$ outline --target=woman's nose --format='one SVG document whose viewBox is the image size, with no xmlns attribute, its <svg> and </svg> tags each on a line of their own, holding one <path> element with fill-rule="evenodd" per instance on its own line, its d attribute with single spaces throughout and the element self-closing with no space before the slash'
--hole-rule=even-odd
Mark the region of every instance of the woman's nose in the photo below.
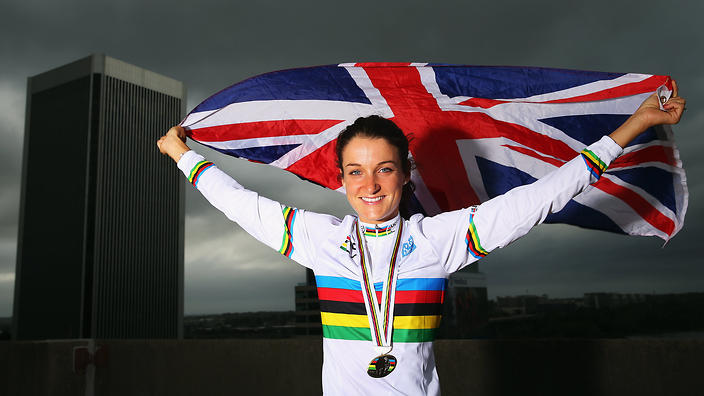
<svg viewBox="0 0 704 396">
<path fill-rule="evenodd" d="M 374 194 L 380 190 L 380 186 L 376 179 L 377 178 L 373 176 L 369 176 L 365 181 L 365 191 L 370 194 Z"/>
</svg>

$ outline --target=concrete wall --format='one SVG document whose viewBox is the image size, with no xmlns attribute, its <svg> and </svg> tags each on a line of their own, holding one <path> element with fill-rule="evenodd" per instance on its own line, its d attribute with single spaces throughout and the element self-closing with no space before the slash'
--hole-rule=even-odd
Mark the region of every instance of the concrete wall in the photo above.
<svg viewBox="0 0 704 396">
<path fill-rule="evenodd" d="M 145 341 L 121 340 L 97 341 L 107 352 L 105 365 L 85 374 L 77 374 L 72 371 L 72 351 L 74 346 L 87 345 L 87 341 L 0 342 L 0 395 L 231 395 L 235 394 L 280 395 L 312 395 L 321 393 L 320 380 L 322 349 L 318 339 L 260 340 L 149 340 Z M 688 395 L 704 394 L 704 340 L 445 340 L 436 342 L 435 348 L 438 368 L 444 395 L 512 395 L 521 394 L 560 395 Z M 86 384 L 93 382 L 93 391 L 86 392 Z"/>
</svg>

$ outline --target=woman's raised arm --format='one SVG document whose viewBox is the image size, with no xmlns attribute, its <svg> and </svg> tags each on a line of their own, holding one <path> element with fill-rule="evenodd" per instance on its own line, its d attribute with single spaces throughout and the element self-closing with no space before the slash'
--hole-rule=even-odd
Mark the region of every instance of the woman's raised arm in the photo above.
<svg viewBox="0 0 704 396">
<path fill-rule="evenodd" d="M 337 220 L 333 217 L 305 212 L 266 198 L 253 191 L 246 189 L 218 168 L 214 164 L 190 149 L 185 143 L 186 137 L 185 129 L 179 126 L 174 126 L 156 142 L 161 153 L 171 157 L 193 186 L 216 208 L 225 214 L 227 218 L 237 223 L 247 232 L 261 242 L 305 266 L 312 268 L 315 262 L 313 257 L 315 253 L 308 240 L 306 221 L 314 216 L 317 226 L 322 227 Z"/>
</svg>

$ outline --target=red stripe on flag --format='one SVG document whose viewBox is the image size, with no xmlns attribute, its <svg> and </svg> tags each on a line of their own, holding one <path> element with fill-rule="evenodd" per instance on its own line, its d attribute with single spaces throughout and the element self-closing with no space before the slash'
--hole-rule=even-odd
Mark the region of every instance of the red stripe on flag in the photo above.
<svg viewBox="0 0 704 396">
<path fill-rule="evenodd" d="M 670 78 L 666 76 L 652 76 L 642 81 L 631 83 L 604 90 L 589 94 L 562 99 L 543 102 L 541 103 L 573 103 L 580 102 L 604 100 L 616 98 L 651 92 L 654 93 L 660 86 L 669 82 Z"/>
<path fill-rule="evenodd" d="M 550 157 L 543 156 L 534 151 L 524 147 L 508 145 L 503 145 L 503 146 L 515 151 L 543 161 L 551 164 L 557 167 L 561 167 L 566 162 Z"/>
<path fill-rule="evenodd" d="M 360 67 L 368 68 L 381 67 L 407 67 L 411 65 L 411 63 L 407 62 L 404 63 L 400 62 L 362 62 L 360 63 L 355 63 L 355 65 L 353 66 Z"/>
<path fill-rule="evenodd" d="M 215 126 L 196 129 L 191 129 L 189 137 L 195 140 L 205 142 L 219 142 L 235 140 L 268 137 L 275 137 L 292 135 L 316 134 L 344 121 L 338 120 L 276 120 L 274 121 L 263 121 L 244 123 Z"/>
<path fill-rule="evenodd" d="M 645 199 L 635 192 L 627 188 L 621 186 L 613 182 L 606 177 L 602 177 L 599 181 L 592 185 L 609 194 L 621 199 L 645 220 L 654 227 L 670 236 L 671 236 L 675 228 L 674 222 L 654 207 Z"/>
<path fill-rule="evenodd" d="M 491 99 L 481 98 L 471 98 L 459 103 L 461 105 L 465 105 L 474 107 L 478 107 L 486 109 L 486 108 L 490 108 L 499 104 L 508 103 L 507 101 Z"/>
<path fill-rule="evenodd" d="M 676 166 L 676 162 L 673 150 L 671 147 L 658 145 L 654 146 L 650 146 L 633 152 L 627 153 L 622 155 L 612 162 L 608 169 L 611 169 L 634 166 L 642 166 L 643 163 L 648 162 L 659 162 L 674 166 Z"/>
<path fill-rule="evenodd" d="M 297 161 L 285 169 L 305 179 L 328 188 L 335 190 L 341 187 L 341 183 L 339 177 L 340 171 L 336 164 L 337 162 L 335 150 L 336 144 L 336 139 L 329 142 L 317 150 L 303 158 Z"/>
</svg>

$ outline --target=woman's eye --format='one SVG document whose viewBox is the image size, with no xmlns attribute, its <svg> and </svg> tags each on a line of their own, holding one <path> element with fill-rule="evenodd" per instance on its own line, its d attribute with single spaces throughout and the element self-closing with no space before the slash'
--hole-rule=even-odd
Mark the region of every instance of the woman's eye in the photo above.
<svg viewBox="0 0 704 396">
<path fill-rule="evenodd" d="M 361 173 L 361 171 L 357 170 L 353 170 L 348 173 L 351 175 L 360 175 Z"/>
<path fill-rule="evenodd" d="M 393 169 L 388 167 L 384 167 L 379 170 L 380 173 L 392 172 L 393 170 Z"/>
</svg>

